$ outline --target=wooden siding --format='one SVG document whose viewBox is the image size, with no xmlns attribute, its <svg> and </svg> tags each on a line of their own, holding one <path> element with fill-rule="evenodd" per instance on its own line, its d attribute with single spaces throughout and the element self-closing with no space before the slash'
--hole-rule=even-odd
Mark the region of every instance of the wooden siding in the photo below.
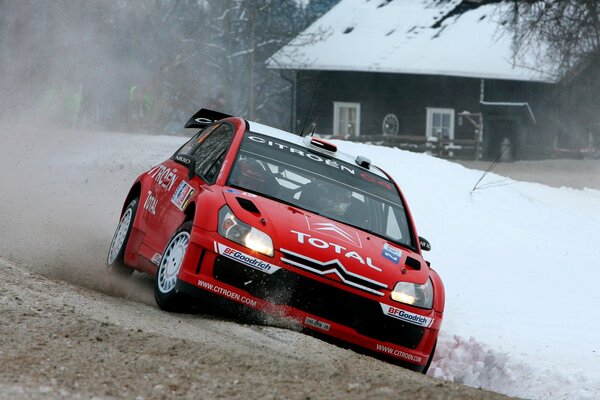
<svg viewBox="0 0 600 400">
<path fill-rule="evenodd" d="M 330 71 L 297 71 L 296 130 L 308 132 L 314 127 L 319 134 L 333 135 L 333 102 L 344 102 L 361 103 L 360 136 L 382 135 L 382 122 L 385 115 L 392 113 L 399 118 L 399 136 L 426 137 L 426 111 L 427 107 L 455 109 L 455 139 L 474 140 L 474 126 L 463 119 L 461 124 L 458 114 L 463 111 L 480 113 L 481 80 L 474 78 L 378 73 Z M 516 81 L 484 80 L 485 102 L 529 102 L 538 123 L 533 126 L 526 126 L 530 123 L 516 117 L 509 123 L 515 123 L 519 149 L 514 155 L 520 158 L 532 158 L 536 147 L 550 146 L 556 131 L 547 123 L 552 104 L 552 85 Z M 492 139 L 494 126 L 508 126 L 502 122 L 486 121 L 483 145 L 486 149 L 486 157 L 493 157 L 497 150 L 499 138 Z"/>
</svg>

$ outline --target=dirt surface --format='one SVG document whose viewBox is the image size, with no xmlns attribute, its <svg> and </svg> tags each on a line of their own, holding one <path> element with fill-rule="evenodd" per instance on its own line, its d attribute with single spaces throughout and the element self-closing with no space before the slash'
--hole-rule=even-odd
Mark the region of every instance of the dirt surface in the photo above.
<svg viewBox="0 0 600 400">
<path fill-rule="evenodd" d="M 150 305 L 107 294 L 29 272 L 26 267 L 0 260 L 2 272 L 0 306 L 2 321 L 0 328 L 0 399 L 40 398 L 167 398 L 343 398 L 482 399 L 498 399 L 504 396 L 437 380 L 340 348 L 291 330 L 257 325 L 248 325 L 214 316 L 165 313 Z M 150 286 L 146 279 L 131 284 L 140 284 L 150 293 Z"/>
<path fill-rule="evenodd" d="M 66 132 L 44 132 L 41 136 L 29 129 L 0 127 L 0 169 L 0 293 L 0 399 L 119 398 L 153 399 L 168 398 L 323 398 L 499 399 L 505 396 L 430 378 L 324 342 L 288 328 L 249 324 L 220 314 L 171 314 L 157 310 L 152 293 L 152 280 L 137 272 L 130 280 L 116 279 L 105 272 L 104 265 L 105 256 L 125 193 L 135 175 L 173 150 L 172 141 L 166 141 L 165 149 L 146 146 L 138 137 L 130 141 L 147 159 L 133 162 L 122 157 L 109 136 Z M 114 159 L 109 165 L 93 158 L 78 156 L 109 152 Z"/>
</svg>

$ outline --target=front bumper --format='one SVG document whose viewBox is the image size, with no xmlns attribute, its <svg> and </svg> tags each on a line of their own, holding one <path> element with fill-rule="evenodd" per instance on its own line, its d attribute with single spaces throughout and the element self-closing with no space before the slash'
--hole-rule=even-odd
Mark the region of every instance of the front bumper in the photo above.
<svg viewBox="0 0 600 400">
<path fill-rule="evenodd" d="M 385 358 L 396 360 L 417 369 L 426 365 L 438 335 L 441 317 L 432 310 L 405 310 L 397 303 L 361 291 L 339 282 L 335 282 L 282 262 L 277 251 L 274 258 L 251 255 L 251 250 L 235 244 L 212 232 L 203 231 L 195 227 L 192 233 L 191 242 L 179 275 L 180 289 L 189 293 L 199 289 L 233 301 L 246 307 L 280 317 L 290 318 L 306 328 L 315 332 L 352 345 Z M 399 319 L 398 315 L 411 315 L 414 319 L 406 318 Z M 230 249 L 229 253 L 235 253 L 236 257 L 229 255 L 225 249 Z"/>
</svg>

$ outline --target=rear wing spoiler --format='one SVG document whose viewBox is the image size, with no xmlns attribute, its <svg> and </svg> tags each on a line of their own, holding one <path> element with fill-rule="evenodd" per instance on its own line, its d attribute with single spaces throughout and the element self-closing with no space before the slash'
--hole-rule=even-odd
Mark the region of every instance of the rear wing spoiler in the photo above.
<svg viewBox="0 0 600 400">
<path fill-rule="evenodd" d="M 197 112 L 189 119 L 185 125 L 185 128 L 203 128 L 208 125 L 216 121 L 226 118 L 231 117 L 231 115 L 225 114 L 220 112 L 202 108 Z"/>
</svg>

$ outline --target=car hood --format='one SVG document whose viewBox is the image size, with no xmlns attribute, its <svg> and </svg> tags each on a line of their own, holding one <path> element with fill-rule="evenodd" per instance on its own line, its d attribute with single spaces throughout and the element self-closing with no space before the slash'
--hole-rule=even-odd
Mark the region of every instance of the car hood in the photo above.
<svg viewBox="0 0 600 400">
<path fill-rule="evenodd" d="M 250 193 L 229 189 L 223 193 L 229 206 L 238 218 L 268 234 L 272 239 L 275 250 L 279 250 L 282 262 L 350 284 L 355 283 L 366 286 L 377 291 L 384 289 L 392 290 L 396 282 L 403 281 L 421 284 L 426 282 L 430 274 L 429 267 L 418 253 L 361 230 L 298 208 Z"/>
</svg>

